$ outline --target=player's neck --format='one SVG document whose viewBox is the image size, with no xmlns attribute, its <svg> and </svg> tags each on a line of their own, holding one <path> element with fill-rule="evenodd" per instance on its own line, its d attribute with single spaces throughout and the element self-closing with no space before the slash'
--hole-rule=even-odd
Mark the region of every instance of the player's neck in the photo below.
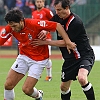
<svg viewBox="0 0 100 100">
<path fill-rule="evenodd" d="M 25 28 L 25 20 L 23 20 L 21 25 L 23 30 L 24 26 Z"/>
<path fill-rule="evenodd" d="M 37 8 L 37 11 L 41 11 L 44 7 L 43 7 L 40 9 Z"/>
</svg>

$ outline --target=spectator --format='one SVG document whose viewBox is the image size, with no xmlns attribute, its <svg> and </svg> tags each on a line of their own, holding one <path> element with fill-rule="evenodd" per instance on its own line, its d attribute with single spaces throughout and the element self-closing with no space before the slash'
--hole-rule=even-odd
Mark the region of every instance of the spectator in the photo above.
<svg viewBox="0 0 100 100">
<path fill-rule="evenodd" d="M 23 11 L 23 7 L 24 5 L 22 1 L 23 0 L 16 0 L 16 7 Z"/>
<path fill-rule="evenodd" d="M 2 0 L 0 0 L 0 14 L 4 14 L 4 9 L 5 11 L 4 6 L 4 1 Z"/>
<path fill-rule="evenodd" d="M 4 0 L 5 9 L 6 8 L 9 10 L 15 7 L 16 1 L 17 0 Z"/>
<path fill-rule="evenodd" d="M 35 6 L 32 0 L 28 0 L 26 3 L 26 7 L 27 5 L 31 10 L 32 11 L 36 10 L 35 9 Z"/>
<path fill-rule="evenodd" d="M 83 5 L 87 3 L 87 0 L 76 0 L 76 3 L 79 5 Z"/>
<path fill-rule="evenodd" d="M 75 0 L 70 0 L 70 4 L 76 3 L 75 2 Z"/>
<path fill-rule="evenodd" d="M 51 8 L 49 9 L 53 12 L 54 16 L 56 13 L 54 8 L 54 4 L 55 0 L 52 0 L 52 1 L 49 8 Z"/>
</svg>

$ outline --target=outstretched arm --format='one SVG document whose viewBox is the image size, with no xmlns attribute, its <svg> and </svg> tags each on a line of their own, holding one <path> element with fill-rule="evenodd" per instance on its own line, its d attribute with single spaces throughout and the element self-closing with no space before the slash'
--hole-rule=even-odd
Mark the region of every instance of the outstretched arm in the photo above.
<svg viewBox="0 0 100 100">
<path fill-rule="evenodd" d="M 48 45 L 62 47 L 66 47 L 65 41 L 63 40 L 50 40 L 46 39 L 48 40 L 35 39 L 33 39 L 35 40 L 31 42 L 31 45 L 35 46 L 44 45 Z M 67 48 L 70 48 L 68 46 L 67 44 Z M 69 55 L 71 53 L 69 50 Z M 75 50 L 76 49 L 72 50 L 75 51 Z M 73 43 L 73 42 L 72 41 L 72 43 Z"/>
<path fill-rule="evenodd" d="M 64 29 L 60 23 L 57 23 L 57 25 L 56 29 L 61 36 L 62 36 L 64 40 L 66 45 L 70 45 L 72 43 Z"/>
<path fill-rule="evenodd" d="M 57 30 L 59 34 L 60 34 L 65 42 L 65 47 L 67 47 L 68 52 L 71 53 L 70 50 L 73 50 L 74 51 L 76 47 L 76 44 L 72 42 L 71 41 L 69 38 L 66 32 L 60 23 L 56 23 L 56 22 L 50 22 L 50 21 L 48 21 L 44 23 L 41 22 L 44 26 L 43 26 L 39 23 L 40 26 L 42 27 L 39 28 L 46 30 L 46 31 L 54 31 Z M 43 21 L 44 22 L 44 21 Z M 45 24 L 45 25 L 44 25 Z M 47 26 L 46 26 L 47 25 Z"/>
<path fill-rule="evenodd" d="M 65 47 L 66 45 L 64 40 L 50 40 L 46 39 L 48 40 L 35 39 L 33 39 L 35 40 L 30 43 L 35 46 L 44 45 L 48 45 L 61 47 Z"/>
</svg>

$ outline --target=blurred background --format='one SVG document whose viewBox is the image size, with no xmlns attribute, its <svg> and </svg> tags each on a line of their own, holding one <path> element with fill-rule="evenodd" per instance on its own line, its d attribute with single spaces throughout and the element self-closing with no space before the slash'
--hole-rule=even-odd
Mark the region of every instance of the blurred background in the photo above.
<svg viewBox="0 0 100 100">
<path fill-rule="evenodd" d="M 90 40 L 90 44 L 94 46 L 100 46 L 100 0 L 70 0 L 71 6 L 71 11 L 79 15 L 81 18 L 83 22 L 86 29 L 86 31 Z M 5 27 L 6 23 L 4 20 L 4 16 L 10 9 L 18 7 L 16 8 L 18 8 L 23 11 L 25 18 L 31 18 L 31 13 L 36 9 L 35 4 L 35 0 L 0 0 L 0 30 L 1 30 Z M 14 37 L 10 38 L 1 48 L 0 46 L 0 50 L 5 50 L 3 49 L 12 50 L 17 50 L 17 42 L 15 38 Z M 54 1 L 56 0 L 46 0 L 45 3 L 45 7 L 50 8 L 48 9 L 52 9 L 51 10 L 55 15 L 54 5 Z M 56 33 L 54 33 L 56 32 L 52 33 L 52 39 L 56 40 Z M 52 47 L 52 50 L 58 50 L 58 47 Z"/>
</svg>

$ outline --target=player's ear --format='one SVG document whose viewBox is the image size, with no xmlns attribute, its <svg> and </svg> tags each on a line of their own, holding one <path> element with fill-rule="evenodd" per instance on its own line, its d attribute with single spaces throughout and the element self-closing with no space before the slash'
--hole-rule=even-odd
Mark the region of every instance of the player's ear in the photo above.
<svg viewBox="0 0 100 100">
<path fill-rule="evenodd" d="M 23 23 L 23 19 L 21 19 L 20 23 L 22 24 Z"/>
<path fill-rule="evenodd" d="M 21 22 L 23 22 L 23 19 L 21 19 Z"/>
</svg>

